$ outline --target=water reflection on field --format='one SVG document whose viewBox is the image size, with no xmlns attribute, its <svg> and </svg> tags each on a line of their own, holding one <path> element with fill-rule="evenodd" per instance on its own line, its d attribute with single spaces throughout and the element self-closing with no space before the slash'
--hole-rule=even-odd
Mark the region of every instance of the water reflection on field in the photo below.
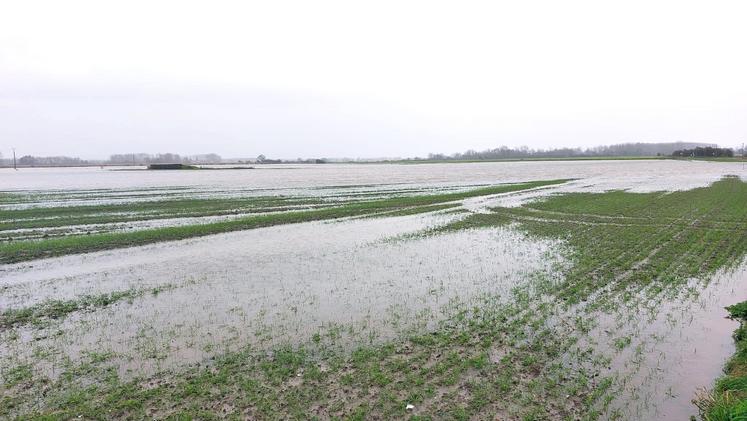
<svg viewBox="0 0 747 421">
<path fill-rule="evenodd" d="M 473 212 L 487 212 L 493 206 L 514 206 L 555 193 L 620 189 L 647 191 L 688 189 L 707 185 L 730 173 L 747 178 L 742 164 L 680 161 L 568 161 L 459 164 L 266 166 L 255 170 L 196 171 L 114 171 L 96 168 L 0 170 L 0 191 L 8 192 L 0 203 L 5 208 L 135 202 L 171 198 L 238 198 L 260 196 L 314 197 L 332 202 L 354 198 L 374 198 L 461 190 L 481 185 L 521 181 L 571 178 L 575 181 L 537 190 L 465 199 L 456 210 L 405 216 L 304 223 L 213 235 L 207 237 L 0 266 L 0 310 L 17 310 L 49 302 L 126 291 L 136 291 L 132 298 L 101 307 L 78 311 L 60 319 L 0 328 L 0 368 L 30 364 L 36 374 L 57 376 L 66 364 L 84 362 L 93 354 L 112 354 L 108 361 L 125 377 L 199 363 L 214 356 L 249 345 L 264 350 L 281 343 L 305 343 L 320 335 L 334 334 L 351 344 L 381 341 L 415 330 L 427 330 L 457 309 L 474 304 L 482 295 L 496 295 L 511 301 L 513 287 L 527 285 L 535 271 L 551 273 L 568 262 L 561 258 L 564 242 L 532 240 L 511 227 L 428 234 L 432 230 Z M 599 352 L 614 355 L 610 365 L 625 380 L 624 395 L 610 406 L 631 418 L 651 419 L 692 414 L 688 396 L 695 386 L 710 384 L 733 347 L 728 332 L 734 327 L 723 320 L 720 308 L 745 289 L 744 265 L 737 272 L 721 273 L 697 297 L 672 297 L 649 314 L 646 309 L 619 308 L 616 314 L 600 314 L 593 341 Z M 208 222 L 234 216 L 207 216 L 121 223 L 126 229 Z M 622 337 L 631 337 L 632 345 L 617 353 L 611 343 Z"/>
<path fill-rule="evenodd" d="M 155 193 L 162 194 L 165 188 L 181 187 L 209 192 L 212 188 L 222 191 L 274 189 L 303 191 L 309 188 L 368 187 L 379 185 L 421 186 L 425 184 L 471 184 L 571 178 L 587 179 L 596 184 L 642 189 L 683 189 L 706 185 L 729 173 L 745 173 L 742 163 L 661 160 L 649 161 L 536 161 L 438 164 L 336 164 L 314 165 L 264 165 L 252 170 L 190 171 L 114 171 L 109 168 L 90 167 L 86 168 L 33 168 L 16 171 L 6 168 L 0 170 L 0 190 L 78 190 L 109 189 L 128 190 L 153 189 Z"/>
<path fill-rule="evenodd" d="M 26 306 L 52 298 L 66 299 L 121 290 L 176 285 L 155 295 L 148 294 L 130 303 L 124 302 L 97 311 L 83 312 L 45 329 L 19 329 L 21 341 L 4 341 L 0 352 L 4 358 L 30 359 L 35 348 L 48 349 L 74 359 L 88 351 L 110 351 L 122 357 L 122 368 L 143 371 L 199 361 L 205 357 L 246 344 L 267 346 L 290 341 L 300 342 L 331 327 L 342 326 L 363 341 L 390 337 L 397 332 L 429 325 L 442 317 L 442 310 L 468 304 L 472 298 L 482 294 L 498 294 L 509 298 L 511 289 L 526 278 L 527 273 L 550 266 L 560 258 L 551 251 L 553 243 L 533 241 L 509 229 L 482 230 L 406 239 L 395 237 L 447 222 L 456 216 L 420 216 L 284 226 L 208 237 L 177 245 L 173 243 L 81 256 L 73 256 L 20 265 L 5 272 L 3 308 Z M 21 345 L 34 338 L 34 349 Z"/>
</svg>

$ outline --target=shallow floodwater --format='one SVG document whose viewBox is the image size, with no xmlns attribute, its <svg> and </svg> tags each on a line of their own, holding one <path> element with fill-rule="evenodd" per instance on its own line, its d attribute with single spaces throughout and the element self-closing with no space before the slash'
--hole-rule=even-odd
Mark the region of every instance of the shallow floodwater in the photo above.
<svg viewBox="0 0 747 421">
<path fill-rule="evenodd" d="M 491 183 L 568 178 L 578 178 L 606 188 L 629 188 L 645 190 L 685 189 L 706 185 L 726 174 L 747 175 L 742 163 L 662 160 L 623 160 L 591 161 L 545 161 L 419 164 L 334 164 L 312 165 L 261 165 L 248 170 L 180 171 L 115 171 L 110 167 L 60 168 L 26 168 L 16 171 L 8 168 L 0 169 L 0 190 L 140 189 L 145 188 L 185 187 L 208 190 L 212 188 L 223 190 L 262 189 L 300 189 L 341 186 L 409 184 L 416 185 L 444 183 Z"/>
<path fill-rule="evenodd" d="M 724 364 L 735 351 L 732 333 L 738 326 L 738 322 L 726 319 L 727 312 L 723 307 L 747 300 L 747 261 L 735 269 L 721 270 L 705 286 L 702 280 L 692 280 L 690 286 L 696 294 L 681 294 L 648 307 L 620 308 L 615 319 L 601 315 L 597 318 L 602 321 L 598 329 L 603 344 L 606 338 L 611 341 L 624 337 L 630 338 L 631 342 L 622 352 L 616 353 L 614 346 L 607 347 L 605 352 L 615 355 L 611 363 L 611 370 L 620 374 L 622 392 L 611 406 L 624 419 L 657 420 L 686 420 L 697 414 L 697 409 L 691 402 L 699 389 L 710 387 L 715 379 L 723 373 Z"/>
<path fill-rule="evenodd" d="M 561 265 L 560 242 L 532 240 L 510 228 L 466 231 L 434 235 L 413 235 L 463 217 L 464 213 L 440 212 L 402 217 L 368 218 L 286 225 L 143 246 L 0 266 L 0 309 L 18 309 L 51 300 L 65 300 L 126 290 L 147 291 L 141 295 L 106 307 L 77 312 L 48 325 L 16 327 L 0 331 L 0 378 L 4 367 L 29 363 L 37 373 L 57 376 L 66 362 L 80 363 L 94 353 L 114 355 L 109 362 L 125 377 L 193 364 L 247 345 L 262 349 L 286 342 L 303 343 L 318 335 L 336 335 L 357 343 L 383 340 L 416 329 L 427 329 L 461 306 L 469 305 L 485 294 L 497 294 L 509 301 L 513 287 L 529 283 L 529 274 Z M 115 171 L 100 168 L 0 169 L 0 190 L 28 194 L 30 206 L 147 200 L 169 197 L 229 197 L 282 194 L 336 198 L 351 195 L 373 197 L 401 192 L 419 194 L 428 189 L 451 191 L 470 186 L 522 181 L 573 178 L 569 183 L 521 192 L 465 199 L 462 212 L 484 212 L 493 206 L 514 206 L 554 193 L 624 189 L 641 192 L 704 187 L 726 175 L 747 176 L 743 163 L 667 161 L 571 161 L 451 164 L 349 164 L 262 166 L 252 170 L 191 171 Z M 631 346 L 614 354 L 613 368 L 625 379 L 624 395 L 612 404 L 627 419 L 681 419 L 695 412 L 690 400 L 696 387 L 710 386 L 734 348 L 730 334 L 735 324 L 723 318 L 723 307 L 746 297 L 747 269 L 717 275 L 697 298 L 666 301 L 655 311 L 620 311 L 625 323 L 600 317 L 602 327 L 634 336 Z M 211 217 L 154 221 L 159 226 L 208 221 Z M 121 225 L 149 227 L 149 221 Z M 605 336 L 600 335 L 600 351 L 606 347 Z"/>
<path fill-rule="evenodd" d="M 443 317 L 440 311 L 469 303 L 471 299 L 487 293 L 505 296 L 532 271 L 546 269 L 559 258 L 552 250 L 554 242 L 530 240 L 512 230 L 502 229 L 461 232 L 418 238 L 396 237 L 442 224 L 456 217 L 451 215 L 417 216 L 289 225 L 220 235 L 186 241 L 177 246 L 171 243 L 78 256 L 71 256 L 3 267 L 1 307 L 8 308 L 31 305 L 49 299 L 66 299 L 134 288 L 151 288 L 174 284 L 175 288 L 96 311 L 78 313 L 47 329 L 22 328 L 14 332 L 20 339 L 0 344 L 0 357 L 25 362 L 40 350 L 53 351 L 45 370 L 53 370 L 58 358 L 77 360 L 92 352 L 113 352 L 121 370 L 141 374 L 190 363 L 248 344 L 259 347 L 309 340 L 313 335 L 337 326 L 363 340 L 386 338 L 419 325 L 426 327 Z M 31 340 L 34 347 L 24 346 Z"/>
</svg>

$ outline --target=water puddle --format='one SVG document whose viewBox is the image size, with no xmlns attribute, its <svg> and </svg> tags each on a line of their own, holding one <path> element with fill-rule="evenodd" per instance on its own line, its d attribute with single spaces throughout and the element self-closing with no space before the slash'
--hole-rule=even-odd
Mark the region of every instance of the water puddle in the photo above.
<svg viewBox="0 0 747 421">
<path fill-rule="evenodd" d="M 358 341 L 382 340 L 414 328 L 427 328 L 445 316 L 443 312 L 486 293 L 509 297 L 511 289 L 536 270 L 547 269 L 560 258 L 553 251 L 555 242 L 537 242 L 509 229 L 477 230 L 422 237 L 400 237 L 450 221 L 457 215 L 418 215 L 403 217 L 300 224 L 225 234 L 187 241 L 38 261 L 3 268 L 3 308 L 26 306 L 52 298 L 64 299 L 132 288 L 150 288 L 173 283 L 179 287 L 93 311 L 79 312 L 48 328 L 20 327 L 4 333 L 0 353 L 2 360 L 33 362 L 37 369 L 55 375 L 58 360 L 78 360 L 92 352 L 110 352 L 117 356 L 114 363 L 124 375 L 142 374 L 196 362 L 248 344 L 260 347 L 308 341 L 315 334 L 339 328 Z M 33 358 L 35 354 L 49 355 L 46 359 Z"/>
<path fill-rule="evenodd" d="M 736 349 L 731 334 L 739 324 L 724 317 L 728 314 L 723 307 L 747 300 L 747 263 L 734 270 L 723 271 L 714 276 L 707 286 L 703 286 L 701 281 L 692 281 L 693 292 L 682 297 L 663 301 L 650 308 L 640 307 L 632 313 L 630 309 L 621 309 L 616 318 L 600 316 L 600 330 L 609 332 L 600 338 L 603 352 L 613 355 L 612 371 L 621 374 L 622 393 L 613 403 L 610 415 L 614 414 L 626 419 L 655 420 L 687 420 L 692 415 L 697 415 L 697 408 L 690 402 L 699 388 L 712 387 L 715 379 L 723 373 L 723 366 Z M 630 344 L 616 354 L 614 342 L 630 338 Z"/>
</svg>

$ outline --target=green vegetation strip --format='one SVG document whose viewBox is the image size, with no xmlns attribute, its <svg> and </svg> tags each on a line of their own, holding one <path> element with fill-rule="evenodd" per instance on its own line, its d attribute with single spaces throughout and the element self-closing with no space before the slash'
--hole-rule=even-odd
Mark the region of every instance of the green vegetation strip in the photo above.
<svg viewBox="0 0 747 421">
<path fill-rule="evenodd" d="M 732 266 L 740 262 L 747 249 L 747 184 L 735 177 L 727 177 L 705 188 L 667 193 L 633 193 L 617 191 L 602 194 L 576 193 L 556 196 L 517 208 L 495 208 L 491 214 L 474 214 L 446 228 L 451 230 L 514 224 L 528 234 L 542 238 L 563 239 L 570 247 L 569 257 L 574 263 L 565 275 L 565 282 L 554 293 L 570 303 L 576 303 L 603 289 L 621 292 L 623 299 L 633 298 L 644 287 L 651 294 L 683 285 L 690 278 L 705 277 L 720 268 Z M 611 304 L 603 299 L 595 301 L 595 305 Z"/>
<path fill-rule="evenodd" d="M 185 217 L 218 216 L 242 213 L 290 210 L 292 206 L 329 206 L 315 198 L 263 197 L 255 198 L 177 199 L 146 201 L 122 204 L 88 205 L 46 207 L 37 207 L 9 210 L 0 210 L 0 231 L 9 230 L 60 227 L 72 225 L 97 224 Z"/>
<path fill-rule="evenodd" d="M 717 380 L 715 388 L 712 392 L 704 392 L 695 398 L 694 402 L 700 410 L 701 418 L 705 421 L 728 421 L 747 420 L 747 301 L 726 308 L 729 313 L 729 317 L 739 321 L 740 325 L 733 335 L 737 348 L 736 352 L 725 366 L 725 375 Z"/>
<path fill-rule="evenodd" d="M 131 289 L 95 295 L 88 295 L 68 300 L 48 300 L 30 307 L 0 311 L 0 331 L 21 325 L 28 324 L 37 325 L 51 319 L 61 319 L 73 312 L 106 307 L 122 300 L 130 300 L 148 293 L 156 295 L 163 291 L 174 288 L 171 284 L 148 289 Z"/>
<path fill-rule="evenodd" d="M 545 318 L 553 314 L 554 306 L 543 305 L 530 312 L 524 311 L 531 303 L 529 294 L 519 293 L 516 301 L 507 306 L 498 305 L 497 301 L 486 298 L 479 307 L 460 312 L 432 332 L 417 334 L 405 339 L 380 345 L 359 347 L 352 352 L 341 351 L 334 331 L 321 332 L 303 347 L 280 346 L 269 353 L 247 349 L 228 353 L 204 366 L 181 372 L 163 373 L 151 379 L 120 380 L 112 367 L 84 365 L 67 369 L 57 381 L 35 380 L 24 365 L 13 367 L 6 376 L 16 393 L 5 395 L 0 402 L 0 417 L 23 413 L 22 418 L 43 420 L 79 418 L 98 420 L 111 419 L 400 419 L 496 419 L 580 419 L 610 383 L 595 380 L 593 372 L 558 363 L 557 357 L 576 340 L 563 326 L 546 327 Z M 43 385 L 47 396 L 44 408 L 24 412 L 24 401 Z M 101 380 L 93 383 L 80 380 L 93 373 Z"/>
<path fill-rule="evenodd" d="M 38 241 L 20 241 L 0 245 L 0 263 L 11 263 L 48 257 L 141 245 L 157 242 L 177 240 L 220 233 L 278 225 L 365 215 L 391 211 L 400 211 L 406 208 L 422 207 L 422 211 L 429 211 L 427 206 L 440 204 L 472 197 L 512 192 L 563 183 L 568 180 L 551 180 L 493 186 L 462 192 L 392 198 L 346 204 L 342 206 L 304 211 L 292 211 L 280 213 L 245 217 L 234 220 L 195 225 L 168 227 L 130 232 L 110 233 L 47 239 Z"/>
</svg>

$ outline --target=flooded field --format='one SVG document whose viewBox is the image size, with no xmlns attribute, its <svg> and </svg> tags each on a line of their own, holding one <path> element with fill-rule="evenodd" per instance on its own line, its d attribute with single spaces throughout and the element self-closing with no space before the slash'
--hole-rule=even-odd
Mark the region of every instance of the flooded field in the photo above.
<svg viewBox="0 0 747 421">
<path fill-rule="evenodd" d="M 439 419 L 686 419 L 699 413 L 691 402 L 698 388 L 711 387 L 734 348 L 730 334 L 738 324 L 725 318 L 724 306 L 747 299 L 747 172 L 741 163 L 658 161 L 577 161 L 450 164 L 261 166 L 253 170 L 149 171 L 84 168 L 0 170 L 0 418 L 73 418 L 386 419 L 408 417 Z"/>
<path fill-rule="evenodd" d="M 20 191 L 27 190 L 116 190 L 120 194 L 137 193 L 161 195 L 165 190 L 197 190 L 206 194 L 274 189 L 305 192 L 308 188 L 367 187 L 386 185 L 405 185 L 420 186 L 433 183 L 457 184 L 508 182 L 569 178 L 590 179 L 613 186 L 616 182 L 621 187 L 659 188 L 672 189 L 700 186 L 706 180 L 715 180 L 725 173 L 742 171 L 742 164 L 696 161 L 679 161 L 667 160 L 643 161 L 629 160 L 607 161 L 590 160 L 586 161 L 542 161 L 433 164 L 336 164 L 314 165 L 264 165 L 252 170 L 183 172 L 128 171 L 138 167 L 36 168 L 16 172 L 8 168 L 1 169 L 0 190 Z"/>
</svg>

